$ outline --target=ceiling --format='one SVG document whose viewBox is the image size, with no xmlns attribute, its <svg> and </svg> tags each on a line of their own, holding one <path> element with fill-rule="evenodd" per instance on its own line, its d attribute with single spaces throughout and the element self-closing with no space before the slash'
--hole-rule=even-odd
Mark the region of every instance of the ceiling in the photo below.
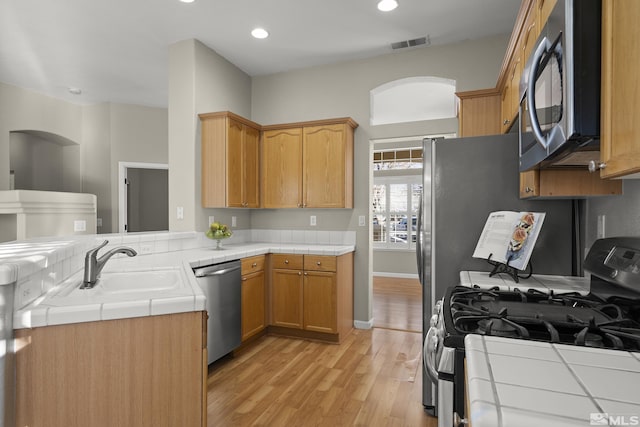
<svg viewBox="0 0 640 427">
<path fill-rule="evenodd" d="M 196 38 L 251 76 L 256 76 L 391 53 L 391 43 L 428 36 L 432 46 L 511 32 L 520 4 L 518 0 L 399 0 L 400 6 L 392 12 L 383 13 L 376 9 L 377 0 L 199 0 L 188 5 L 175 0 L 1 0 L 0 5 L 0 82 L 29 89 L 78 104 L 110 102 L 166 107 L 168 100 L 168 51 L 171 44 L 182 40 Z M 254 39 L 249 32 L 256 26 L 264 27 L 272 34 L 265 40 Z M 69 86 L 81 89 L 81 95 L 69 94 Z"/>
</svg>

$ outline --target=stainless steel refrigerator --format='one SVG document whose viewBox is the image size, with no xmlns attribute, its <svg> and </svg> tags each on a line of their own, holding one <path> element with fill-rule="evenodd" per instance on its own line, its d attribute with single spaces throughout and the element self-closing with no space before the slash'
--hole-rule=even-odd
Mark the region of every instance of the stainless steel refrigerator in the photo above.
<svg viewBox="0 0 640 427">
<path fill-rule="evenodd" d="M 534 273 L 572 275 L 572 249 L 574 245 L 574 211 L 571 200 L 519 200 L 518 134 L 499 135 L 451 139 L 423 139 L 423 190 L 418 222 L 417 243 L 418 271 L 423 291 L 423 341 L 427 331 L 435 302 L 443 297 L 446 288 L 458 285 L 460 270 L 491 271 L 492 267 L 484 260 L 474 259 L 472 255 L 489 213 L 501 210 L 546 212 L 546 216 L 531 259 Z M 435 413 L 437 390 L 423 370 L 423 404 L 428 412 Z"/>
</svg>

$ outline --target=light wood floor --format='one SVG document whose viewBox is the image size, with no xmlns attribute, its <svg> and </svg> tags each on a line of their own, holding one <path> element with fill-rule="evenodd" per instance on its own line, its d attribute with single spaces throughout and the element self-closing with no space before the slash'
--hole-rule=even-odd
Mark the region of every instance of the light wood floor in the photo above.
<svg viewBox="0 0 640 427">
<path fill-rule="evenodd" d="M 422 291 L 420 283 L 417 279 L 396 278 L 388 277 L 374 276 L 373 281 L 373 307 L 374 327 L 420 332 L 422 331 Z"/>
<path fill-rule="evenodd" d="M 421 331 L 421 289 L 417 280 L 379 278 L 374 279 L 374 328 L 370 330 L 355 330 L 339 345 L 265 335 L 233 357 L 229 356 L 211 365 L 208 378 L 208 425 L 218 427 L 254 426 L 285 427 L 328 426 L 379 426 L 436 427 L 438 421 L 424 412 L 421 400 L 422 389 L 421 356 L 421 333 L 407 330 Z"/>
</svg>

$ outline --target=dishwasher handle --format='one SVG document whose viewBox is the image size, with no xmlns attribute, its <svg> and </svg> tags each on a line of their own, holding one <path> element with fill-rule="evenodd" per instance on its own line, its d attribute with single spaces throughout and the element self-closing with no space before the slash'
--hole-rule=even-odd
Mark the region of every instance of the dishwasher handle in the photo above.
<svg viewBox="0 0 640 427">
<path fill-rule="evenodd" d="M 225 268 L 221 268 L 218 266 L 212 266 L 207 268 L 203 268 L 194 270 L 194 273 L 197 278 L 214 276 L 223 275 L 240 269 L 240 265 L 236 266 L 233 266 Z"/>
</svg>

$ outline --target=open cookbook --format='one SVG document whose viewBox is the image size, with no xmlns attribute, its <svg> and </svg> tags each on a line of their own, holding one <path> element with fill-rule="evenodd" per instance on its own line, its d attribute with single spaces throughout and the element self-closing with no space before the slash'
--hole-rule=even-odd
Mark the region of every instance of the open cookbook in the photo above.
<svg viewBox="0 0 640 427">
<path fill-rule="evenodd" d="M 545 213 L 500 211 L 490 213 L 472 257 L 488 259 L 505 264 L 519 270 L 525 270 L 530 258 L 544 220 Z"/>
</svg>

